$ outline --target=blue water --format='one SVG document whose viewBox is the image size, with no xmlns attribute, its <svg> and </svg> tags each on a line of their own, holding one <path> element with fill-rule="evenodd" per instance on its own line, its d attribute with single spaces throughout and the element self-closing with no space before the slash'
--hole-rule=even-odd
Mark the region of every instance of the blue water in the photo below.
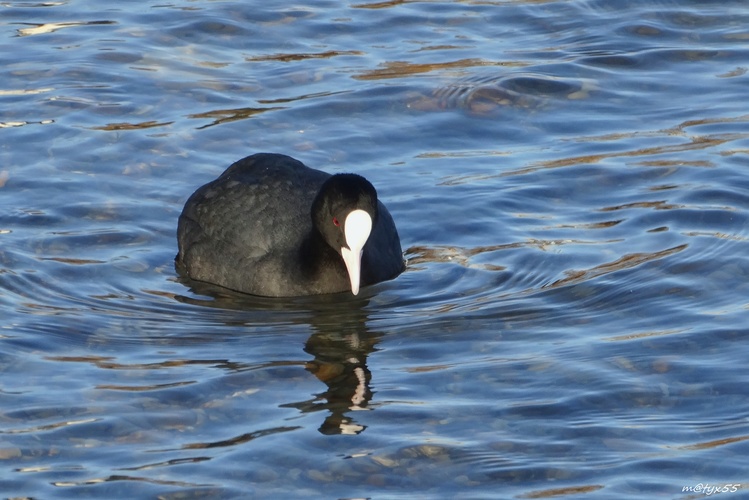
<svg viewBox="0 0 749 500">
<path fill-rule="evenodd" d="M 193 1 L 112 3 L 64 1 L 0 3 L 0 490 L 3 498 L 638 498 L 700 498 L 724 488 L 723 498 L 740 498 L 746 490 L 749 465 L 749 278 L 749 7 L 742 1 L 475 1 L 314 3 Z M 409 268 L 399 278 L 349 294 L 289 299 L 258 299 L 212 288 L 192 290 L 178 281 L 174 268 L 176 220 L 188 195 L 239 158 L 259 151 L 282 152 L 328 172 L 355 171 L 370 179 L 397 222 Z"/>
</svg>

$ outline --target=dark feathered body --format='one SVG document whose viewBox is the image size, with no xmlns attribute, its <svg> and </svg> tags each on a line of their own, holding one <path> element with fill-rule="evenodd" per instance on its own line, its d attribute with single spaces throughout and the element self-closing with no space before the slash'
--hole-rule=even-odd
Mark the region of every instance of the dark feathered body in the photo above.
<svg viewBox="0 0 749 500">
<path fill-rule="evenodd" d="M 211 283 L 245 293 L 267 296 L 295 296 L 338 292 L 350 289 L 349 278 L 340 253 L 326 243 L 317 229 L 313 228 L 312 205 L 321 188 L 332 175 L 310 168 L 289 156 L 263 153 L 245 158 L 231 165 L 220 177 L 198 189 L 188 200 L 179 219 L 178 228 L 179 253 L 175 259 L 178 271 L 192 279 Z M 375 199 L 376 207 L 373 228 L 362 255 L 361 284 L 366 285 L 390 279 L 401 273 L 404 266 L 399 238 L 392 218 L 384 205 Z"/>
</svg>

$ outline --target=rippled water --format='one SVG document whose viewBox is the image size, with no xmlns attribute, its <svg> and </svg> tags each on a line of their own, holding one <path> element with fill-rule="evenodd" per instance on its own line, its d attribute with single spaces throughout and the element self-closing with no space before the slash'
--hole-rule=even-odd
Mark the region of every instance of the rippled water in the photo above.
<svg viewBox="0 0 749 500">
<path fill-rule="evenodd" d="M 290 497 L 451 498 L 702 498 L 710 487 L 746 492 L 749 463 L 749 342 L 749 103 L 749 8 L 744 1 L 493 1 L 257 3 L 190 0 L 166 2 L 0 2 L 0 306 L 0 489 L 4 497 L 187 498 Z M 258 151 L 284 152 L 329 172 L 356 171 L 371 179 L 397 222 L 409 263 L 404 275 L 359 293 L 285 300 L 257 299 L 215 289 L 191 290 L 177 280 L 173 266 L 177 217 L 187 197 L 237 159 Z"/>
</svg>

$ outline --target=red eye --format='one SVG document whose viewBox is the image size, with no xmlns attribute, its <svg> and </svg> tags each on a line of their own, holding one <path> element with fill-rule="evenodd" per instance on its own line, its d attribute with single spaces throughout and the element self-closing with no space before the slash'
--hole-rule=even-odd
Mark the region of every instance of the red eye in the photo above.
<svg viewBox="0 0 749 500">
<path fill-rule="evenodd" d="M 337 218 L 335 216 L 332 220 L 333 224 L 336 226 L 340 226 L 340 224 Z"/>
</svg>

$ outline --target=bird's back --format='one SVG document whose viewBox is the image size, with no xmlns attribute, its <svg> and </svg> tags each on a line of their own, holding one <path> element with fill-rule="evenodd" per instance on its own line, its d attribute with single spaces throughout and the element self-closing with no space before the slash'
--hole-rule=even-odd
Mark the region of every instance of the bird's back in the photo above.
<svg viewBox="0 0 749 500">
<path fill-rule="evenodd" d="M 256 154 L 234 163 L 220 177 L 198 189 L 187 202 L 178 222 L 178 235 L 179 251 L 177 263 L 187 269 L 191 278 L 204 281 L 225 283 L 227 287 L 251 293 L 264 294 L 253 289 L 265 286 L 263 282 L 267 274 L 283 275 L 291 271 L 284 263 L 294 261 L 291 255 L 298 250 L 302 240 L 311 230 L 310 206 L 320 187 L 330 175 L 324 172 L 312 169 L 289 157 L 275 154 Z"/>
</svg>

